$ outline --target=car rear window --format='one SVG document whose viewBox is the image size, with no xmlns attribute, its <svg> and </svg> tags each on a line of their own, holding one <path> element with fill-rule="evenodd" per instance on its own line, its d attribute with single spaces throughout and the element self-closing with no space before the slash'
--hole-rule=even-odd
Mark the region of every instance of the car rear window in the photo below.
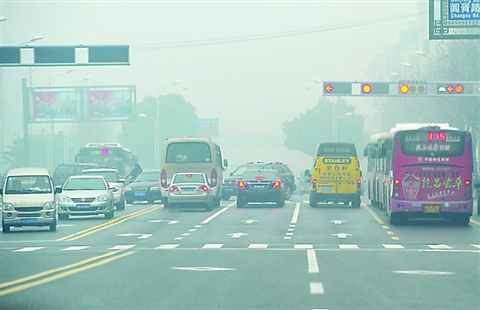
<svg viewBox="0 0 480 310">
<path fill-rule="evenodd" d="M 173 183 L 177 184 L 182 183 L 205 183 L 204 178 L 202 174 L 177 174 L 174 178 Z"/>
</svg>

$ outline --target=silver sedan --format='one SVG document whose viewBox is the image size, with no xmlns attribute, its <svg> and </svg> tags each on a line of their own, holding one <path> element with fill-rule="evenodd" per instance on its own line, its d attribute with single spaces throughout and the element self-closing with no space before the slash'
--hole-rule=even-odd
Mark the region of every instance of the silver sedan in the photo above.
<svg viewBox="0 0 480 310">
<path fill-rule="evenodd" d="M 165 207 L 168 208 L 179 205 L 184 206 L 204 206 L 206 211 L 211 211 L 213 208 L 213 195 L 207 176 L 203 173 L 176 173 L 173 177 L 167 193 L 168 199 Z"/>
</svg>

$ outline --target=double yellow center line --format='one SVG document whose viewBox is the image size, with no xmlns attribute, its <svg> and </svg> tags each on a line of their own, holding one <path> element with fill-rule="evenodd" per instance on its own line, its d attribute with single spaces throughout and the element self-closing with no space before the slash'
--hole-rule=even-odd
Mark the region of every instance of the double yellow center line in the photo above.
<svg viewBox="0 0 480 310">
<path fill-rule="evenodd" d="M 1 296 L 20 291 L 50 282 L 87 270 L 106 264 L 120 258 L 128 256 L 134 253 L 134 251 L 123 252 L 121 251 L 115 251 L 94 257 L 69 265 L 58 268 L 45 271 L 40 273 L 4 283 L 0 283 L 0 296 Z"/>
<path fill-rule="evenodd" d="M 155 205 L 148 208 L 140 210 L 131 214 L 125 215 L 111 220 L 107 222 L 101 224 L 75 233 L 55 240 L 57 241 L 71 241 L 76 240 L 97 232 L 110 227 L 120 224 L 128 220 L 142 215 L 150 212 L 159 208 L 161 206 Z"/>
</svg>

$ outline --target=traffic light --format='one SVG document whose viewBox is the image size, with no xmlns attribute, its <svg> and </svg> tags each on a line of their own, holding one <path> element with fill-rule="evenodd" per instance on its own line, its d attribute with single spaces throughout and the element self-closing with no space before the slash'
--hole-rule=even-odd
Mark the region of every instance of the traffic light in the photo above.
<svg viewBox="0 0 480 310">
<path fill-rule="evenodd" d="M 389 95 L 390 89 L 389 85 L 391 84 L 387 82 L 370 82 L 368 83 L 360 83 L 360 95 Z M 357 83 L 353 83 L 351 84 L 355 84 Z"/>
<path fill-rule="evenodd" d="M 352 95 L 352 83 L 350 82 L 323 82 L 323 95 L 326 96 Z"/>
<path fill-rule="evenodd" d="M 399 84 L 399 93 L 403 95 L 414 94 L 426 94 L 427 92 L 427 84 L 425 83 L 413 83 L 405 82 Z"/>
</svg>

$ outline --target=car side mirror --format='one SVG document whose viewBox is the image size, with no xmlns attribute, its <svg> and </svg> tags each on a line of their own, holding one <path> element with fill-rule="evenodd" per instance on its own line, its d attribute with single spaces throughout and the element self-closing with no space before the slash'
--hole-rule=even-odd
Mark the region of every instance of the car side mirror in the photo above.
<svg viewBox="0 0 480 310">
<path fill-rule="evenodd" d="M 62 192 L 62 186 L 59 185 L 55 187 L 55 192 L 54 190 L 55 194 L 63 193 Z"/>
</svg>

